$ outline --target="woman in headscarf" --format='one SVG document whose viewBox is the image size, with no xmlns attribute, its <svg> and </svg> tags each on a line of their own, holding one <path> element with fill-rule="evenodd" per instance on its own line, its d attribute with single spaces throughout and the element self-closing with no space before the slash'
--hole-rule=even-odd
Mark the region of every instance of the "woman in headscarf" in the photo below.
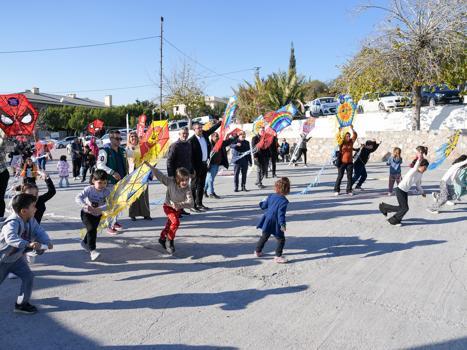
<svg viewBox="0 0 467 350">
<path fill-rule="evenodd" d="M 141 154 L 139 144 L 139 139 L 136 132 L 132 131 L 129 135 L 128 145 L 126 150 L 127 152 L 129 167 L 129 174 L 135 169 L 139 167 L 142 163 Z M 129 211 L 129 215 L 132 221 L 136 221 L 136 216 L 142 216 L 146 220 L 152 220 L 150 215 L 149 198 L 149 192 L 147 187 L 146 189 L 134 203 L 130 206 Z"/>
</svg>

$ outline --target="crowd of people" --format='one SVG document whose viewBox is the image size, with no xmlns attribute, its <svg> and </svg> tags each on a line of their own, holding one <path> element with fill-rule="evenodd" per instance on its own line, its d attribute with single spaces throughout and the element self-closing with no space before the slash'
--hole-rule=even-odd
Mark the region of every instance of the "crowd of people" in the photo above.
<svg viewBox="0 0 467 350">
<path fill-rule="evenodd" d="M 234 173 L 233 192 L 247 192 L 246 183 L 249 166 L 256 165 L 256 186 L 260 189 L 265 188 L 263 181 L 271 169 L 271 177 L 276 177 L 276 163 L 280 155 L 283 162 L 289 161 L 296 166 L 301 157 L 307 166 L 307 144 L 311 139 L 303 133 L 292 149 L 284 138 L 280 145 L 276 136 L 265 144 L 265 128 L 260 128 L 250 144 L 242 130 L 219 143 L 219 135 L 216 131 L 221 124 L 217 123 L 205 130 L 200 123 L 193 126 L 194 133 L 190 138 L 188 128 L 180 129 L 178 140 L 169 146 L 165 172 L 142 159 L 139 145 L 140 141 L 136 132 L 130 132 L 126 148 L 121 145 L 122 138 L 119 130 L 109 131 L 110 144 L 100 149 L 92 142 L 84 147 L 77 137 L 70 146 L 73 179 L 85 182 L 89 171 L 90 183 L 77 195 L 75 199 L 85 231 L 80 244 L 94 262 L 102 254 L 97 248 L 97 236 L 103 214 L 107 208 L 107 200 L 115 184 L 144 163 L 150 168 L 152 177 L 166 187 L 163 210 L 168 219 L 157 240 L 162 248 L 171 255 L 175 253 L 175 239 L 183 216 L 210 210 L 203 202 L 204 197 L 221 199 L 215 190 L 215 179 L 221 167 L 229 168 L 228 150 L 230 149 Z M 42 161 L 42 153 L 34 158 L 31 150 L 24 144 L 18 141 L 6 146 L 6 137 L 0 140 L 0 184 L 0 219 L 2 227 L 0 237 L 0 283 L 8 276 L 18 276 L 22 281 L 20 293 L 15 304 L 15 311 L 30 314 L 38 310 L 29 303 L 32 291 L 33 275 L 29 267 L 36 256 L 53 247 L 51 240 L 40 224 L 46 208 L 46 204 L 56 193 L 54 183 L 45 171 L 46 162 Z M 380 203 L 379 209 L 384 216 L 395 213 L 388 221 L 391 225 L 400 226 L 403 218 L 409 210 L 408 193 L 415 184 L 418 194 L 425 195 L 422 186 L 422 177 L 428 168 L 427 147 L 419 146 L 408 172 L 402 177 L 402 164 L 401 149 L 396 147 L 386 162 L 389 168 L 388 181 L 388 196 L 395 194 L 399 205 Z M 382 143 L 375 140 L 366 140 L 356 149 L 357 132 L 352 127 L 339 138 L 334 164 L 337 168 L 337 177 L 334 188 L 335 195 L 340 195 L 341 183 L 345 172 L 347 176 L 346 193 L 351 196 L 356 191 L 362 191 L 367 177 L 366 165 L 370 156 Z M 254 256 L 261 257 L 265 245 L 271 235 L 276 238 L 275 263 L 286 263 L 287 259 L 283 255 L 286 227 L 286 214 L 291 184 L 287 177 L 280 177 L 275 183 L 273 192 L 258 204 L 265 213 L 256 227 L 261 230 L 261 236 L 254 250 Z M 440 180 L 440 193 L 434 195 L 434 205 L 427 210 L 437 214 L 442 206 L 460 198 L 466 192 L 467 156 L 463 155 L 457 159 Z M 129 208 L 129 216 L 133 222 L 139 217 L 152 221 L 149 203 L 149 192 L 147 188 Z M 12 213 L 5 218 L 5 196 L 10 176 L 9 166 L 13 167 L 13 175 L 22 177 L 21 185 L 16 186 L 16 193 L 11 202 Z M 63 154 L 58 162 L 59 187 L 68 187 L 69 168 L 67 156 Z M 114 235 L 125 229 L 115 216 L 106 229 L 108 234 Z M 38 177 L 43 178 L 47 186 L 47 192 L 40 195 L 36 181 Z M 43 148 L 41 152 L 51 159 L 50 150 Z"/>
</svg>

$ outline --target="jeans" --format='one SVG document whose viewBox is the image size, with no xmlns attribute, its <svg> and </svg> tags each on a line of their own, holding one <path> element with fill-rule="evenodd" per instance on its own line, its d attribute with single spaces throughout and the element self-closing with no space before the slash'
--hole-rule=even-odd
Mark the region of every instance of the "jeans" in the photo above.
<svg viewBox="0 0 467 350">
<path fill-rule="evenodd" d="M 83 241 L 88 247 L 90 251 L 92 251 L 96 249 L 97 228 L 98 228 L 101 217 L 102 216 L 95 216 L 90 214 L 83 211 L 81 211 L 81 219 L 83 223 L 85 226 L 87 232 L 83 240 Z"/>
<path fill-rule="evenodd" d="M 214 186 L 214 180 L 219 170 L 219 165 L 217 164 L 211 164 L 207 174 L 205 184 L 204 191 L 209 195 L 211 195 L 215 193 Z"/>
<path fill-rule="evenodd" d="M 399 224 L 409 209 L 408 202 L 408 193 L 403 191 L 396 187 L 395 192 L 398 202 L 398 206 L 395 206 L 384 203 L 381 204 L 381 210 L 385 213 L 395 212 L 396 214 L 388 220 L 392 224 Z"/>
<path fill-rule="evenodd" d="M 44 156 L 45 157 L 41 157 L 37 159 L 38 166 L 40 170 L 44 170 L 45 172 L 46 168 L 46 157 Z"/>
<path fill-rule="evenodd" d="M 338 176 L 335 183 L 334 192 L 340 192 L 340 188 L 343 176 L 344 176 L 344 172 L 347 172 L 347 185 L 346 189 L 347 193 L 353 192 L 352 191 L 352 181 L 353 165 L 352 163 L 346 164 L 343 163 L 339 166 L 338 171 Z"/>
<path fill-rule="evenodd" d="M 34 276 L 29 267 L 25 257 L 23 256 L 15 262 L 7 263 L 0 263 L 0 284 L 2 283 L 9 273 L 13 273 L 19 277 L 22 281 L 20 291 L 17 302 L 19 304 L 24 304 L 29 302 L 32 293 Z"/>
<path fill-rule="evenodd" d="M 265 244 L 268 240 L 271 235 L 270 233 L 264 232 L 263 232 L 261 237 L 258 242 L 256 248 L 256 252 L 262 252 L 263 249 Z M 277 244 L 275 252 L 276 256 L 278 257 L 282 256 L 283 249 L 285 244 L 285 237 L 275 237 L 277 241 Z"/>
<path fill-rule="evenodd" d="M 4 217 L 5 211 L 5 196 L 6 190 L 8 186 L 9 177 L 10 177 L 8 169 L 5 169 L 4 171 L 0 173 L 0 217 Z"/>
<path fill-rule="evenodd" d="M 358 181 L 356 188 L 360 188 L 365 181 L 367 177 L 367 173 L 366 168 L 364 163 L 360 161 L 357 161 L 354 165 L 354 175 L 352 179 L 352 185 L 356 183 Z"/>
<path fill-rule="evenodd" d="M 234 182 L 235 190 L 238 190 L 239 184 L 239 179 L 241 173 L 241 187 L 244 188 L 246 184 L 247 175 L 248 169 L 248 163 L 244 163 L 246 164 L 235 164 L 234 167 Z"/>
<path fill-rule="evenodd" d="M 160 237 L 163 241 L 167 238 L 170 240 L 174 240 L 175 236 L 176 236 L 176 232 L 180 224 L 180 210 L 177 210 L 172 207 L 165 204 L 164 203 L 163 208 L 164 211 L 167 216 L 167 221 L 165 227 L 161 232 Z"/>
<path fill-rule="evenodd" d="M 60 176 L 59 179 L 60 177 L 59 183 L 59 187 L 69 187 L 69 185 L 68 176 L 63 176 L 65 177 Z"/>
</svg>

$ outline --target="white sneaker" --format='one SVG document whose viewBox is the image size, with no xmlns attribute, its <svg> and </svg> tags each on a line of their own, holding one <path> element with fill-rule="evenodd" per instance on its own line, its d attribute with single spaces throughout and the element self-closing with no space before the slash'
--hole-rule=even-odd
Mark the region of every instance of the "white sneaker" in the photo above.
<svg viewBox="0 0 467 350">
<path fill-rule="evenodd" d="M 432 192 L 431 194 L 434 201 L 436 201 L 438 196 L 438 193 L 436 192 Z"/>
<path fill-rule="evenodd" d="M 453 201 L 448 201 L 447 200 L 446 205 L 450 206 L 454 206 L 456 203 Z"/>
<path fill-rule="evenodd" d="M 90 252 L 90 256 L 92 261 L 94 261 L 102 254 L 100 253 L 96 250 L 94 250 Z"/>
<path fill-rule="evenodd" d="M 334 192 L 334 196 L 339 196 L 340 194 L 340 192 Z"/>
<path fill-rule="evenodd" d="M 435 214 L 439 214 L 439 211 L 434 209 L 429 208 L 425 209 L 430 213 Z"/>
<path fill-rule="evenodd" d="M 10 272 L 8 275 L 8 279 L 16 279 L 19 277 L 13 273 Z"/>
<path fill-rule="evenodd" d="M 387 196 L 391 196 L 394 194 L 392 192 L 388 192 L 387 195 Z"/>
</svg>

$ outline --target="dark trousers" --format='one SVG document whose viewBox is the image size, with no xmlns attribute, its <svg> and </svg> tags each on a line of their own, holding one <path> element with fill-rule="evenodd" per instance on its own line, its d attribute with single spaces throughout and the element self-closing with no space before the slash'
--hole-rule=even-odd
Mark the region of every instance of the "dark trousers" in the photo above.
<svg viewBox="0 0 467 350">
<path fill-rule="evenodd" d="M 83 223 L 85 226 L 87 232 L 85 237 L 84 237 L 83 241 L 88 247 L 90 251 L 92 251 L 96 249 L 96 245 L 97 229 L 98 228 L 101 217 L 102 216 L 95 216 L 90 214 L 83 211 L 81 211 L 81 219 Z"/>
<path fill-rule="evenodd" d="M 345 165 L 344 163 L 339 166 L 338 171 L 338 176 L 335 183 L 334 192 L 340 192 L 340 188 L 343 176 L 344 176 L 344 172 L 347 172 L 347 184 L 346 189 L 347 193 L 353 192 L 352 191 L 352 183 L 353 165 L 352 163 L 346 164 Z"/>
<path fill-rule="evenodd" d="M 397 213 L 388 220 L 392 224 L 396 224 L 400 223 L 402 219 L 409 210 L 408 201 L 408 193 L 403 191 L 396 187 L 395 192 L 398 203 L 398 206 L 394 206 L 382 202 L 381 209 L 384 213 L 396 212 Z"/>
<path fill-rule="evenodd" d="M 239 182 L 240 172 L 241 174 L 241 188 L 245 187 L 246 183 L 248 168 L 248 163 L 244 164 L 235 164 L 234 167 L 234 185 L 236 190 L 237 190 L 239 186 Z"/>
<path fill-rule="evenodd" d="M 79 177 L 80 173 L 81 164 L 81 160 L 79 159 L 73 159 L 72 162 L 72 170 L 73 176 L 74 178 Z"/>
<path fill-rule="evenodd" d="M 367 173 L 365 164 L 361 161 L 357 161 L 354 165 L 354 175 L 352 179 L 352 185 L 356 183 L 358 181 L 356 188 L 360 188 L 365 181 L 367 177 Z"/>
<path fill-rule="evenodd" d="M 263 231 L 262 235 L 259 240 L 256 247 L 256 252 L 262 252 L 263 249 L 265 244 L 268 240 L 271 235 L 270 233 L 264 232 Z M 277 244 L 275 252 L 276 256 L 278 257 L 282 256 L 283 249 L 285 244 L 285 237 L 275 237 L 277 241 Z"/>
<path fill-rule="evenodd" d="M 4 217 L 5 209 L 5 199 L 4 201 L 6 190 L 8 185 L 9 177 L 10 177 L 8 169 L 5 169 L 4 171 L 0 173 L 0 217 Z"/>
<path fill-rule="evenodd" d="M 255 163 L 257 167 L 257 172 L 256 185 L 262 185 L 262 181 L 265 176 L 266 176 L 268 169 L 269 159 L 268 158 L 264 159 L 256 160 Z"/>
<path fill-rule="evenodd" d="M 276 175 L 276 167 L 277 159 L 277 155 L 270 157 L 271 164 L 272 176 L 275 177 Z"/>
<path fill-rule="evenodd" d="M 25 257 L 23 256 L 14 262 L 8 263 L 0 263 L 0 284 L 2 283 L 9 273 L 13 273 L 18 276 L 21 280 L 21 284 L 19 297 L 17 302 L 20 304 L 24 304 L 29 302 L 32 293 L 34 276 L 29 267 Z"/>
<path fill-rule="evenodd" d="M 207 172 L 207 165 L 204 161 L 201 166 L 196 170 L 196 174 L 194 180 L 193 178 L 192 187 L 192 192 L 194 200 L 195 206 L 199 206 L 203 205 L 203 201 L 204 189 L 206 180 Z"/>
<path fill-rule="evenodd" d="M 293 158 L 293 163 L 296 163 L 301 156 L 303 156 L 305 166 L 306 164 L 307 166 L 307 149 L 299 149 L 294 159 Z"/>
</svg>

